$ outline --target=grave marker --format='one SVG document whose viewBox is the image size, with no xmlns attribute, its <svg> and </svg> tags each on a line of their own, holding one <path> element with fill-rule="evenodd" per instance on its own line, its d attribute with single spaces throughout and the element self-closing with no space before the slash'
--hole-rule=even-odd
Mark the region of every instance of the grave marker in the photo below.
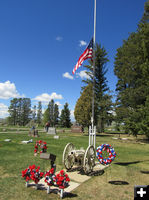
<svg viewBox="0 0 149 200">
<path fill-rule="evenodd" d="M 52 127 L 49 127 L 48 130 L 47 134 L 56 135 L 56 128 Z"/>
<path fill-rule="evenodd" d="M 83 133 L 83 127 L 81 126 L 77 126 L 75 125 L 71 127 L 71 132 L 74 133 Z"/>
</svg>

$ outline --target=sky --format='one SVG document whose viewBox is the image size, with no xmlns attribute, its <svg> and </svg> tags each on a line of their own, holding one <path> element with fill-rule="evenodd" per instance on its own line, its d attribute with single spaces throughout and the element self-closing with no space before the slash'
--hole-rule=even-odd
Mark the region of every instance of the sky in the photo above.
<svg viewBox="0 0 149 200">
<path fill-rule="evenodd" d="M 69 105 L 71 113 L 71 119 L 74 120 L 73 114 L 76 102 L 80 96 L 81 87 L 83 86 L 82 79 L 86 78 L 83 65 L 88 64 L 87 59 L 80 68 L 76 72 L 73 76 L 72 71 L 80 56 L 86 48 L 94 33 L 94 0 L 6 0 L 1 0 L 0 3 L 0 118 L 8 117 L 8 109 L 10 102 L 13 98 L 23 97 L 30 98 L 32 103 L 32 107 L 42 100 L 43 110 L 47 108 L 48 102 L 52 99 L 59 105 L 59 109 L 62 110 L 66 101 Z M 109 61 L 106 65 L 108 71 L 106 76 L 110 90 L 114 93 L 116 88 L 117 78 L 114 74 L 114 59 L 118 48 L 123 45 L 123 40 L 126 40 L 131 32 L 135 32 L 138 24 L 143 14 L 145 0 L 97 0 L 96 31 L 96 42 L 105 48 Z"/>
</svg>

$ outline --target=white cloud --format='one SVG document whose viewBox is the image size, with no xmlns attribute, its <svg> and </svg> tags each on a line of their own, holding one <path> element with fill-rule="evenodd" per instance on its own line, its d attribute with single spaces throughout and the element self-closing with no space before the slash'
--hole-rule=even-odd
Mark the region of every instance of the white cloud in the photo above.
<svg viewBox="0 0 149 200">
<path fill-rule="evenodd" d="M 0 99 L 5 99 L 14 98 L 21 97 L 21 96 L 16 89 L 16 87 L 14 83 L 11 83 L 9 80 L 3 83 L 0 83 Z"/>
<path fill-rule="evenodd" d="M 57 36 L 56 39 L 58 41 L 62 41 L 63 39 L 63 37 L 59 36 Z"/>
<path fill-rule="evenodd" d="M 72 75 L 71 75 L 67 72 L 66 71 L 63 75 L 63 77 L 73 80 L 74 79 Z"/>
<path fill-rule="evenodd" d="M 52 99 L 63 99 L 62 95 L 61 94 L 57 94 L 54 92 L 52 93 L 51 94 L 51 95 L 47 93 L 44 93 L 40 95 L 35 97 L 33 100 L 41 101 L 44 102 L 48 102 Z"/>
<path fill-rule="evenodd" d="M 85 79 L 90 79 L 90 76 L 86 74 L 86 71 L 84 70 L 82 71 L 81 71 L 78 73 L 76 74 L 80 77 L 82 78 L 80 79 L 87 78 Z"/>
<path fill-rule="evenodd" d="M 82 40 L 81 41 L 80 39 L 79 44 L 80 47 L 88 45 L 87 44 L 87 42 Z"/>
<path fill-rule="evenodd" d="M 8 106 L 4 105 L 6 104 L 0 103 L 0 118 L 4 118 L 8 116 L 9 115 L 8 110 Z"/>
</svg>

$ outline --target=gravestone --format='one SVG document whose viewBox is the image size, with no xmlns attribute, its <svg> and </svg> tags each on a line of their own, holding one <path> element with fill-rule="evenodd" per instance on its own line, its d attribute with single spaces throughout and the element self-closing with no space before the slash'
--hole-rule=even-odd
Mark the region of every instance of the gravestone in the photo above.
<svg viewBox="0 0 149 200">
<path fill-rule="evenodd" d="M 52 127 L 49 127 L 48 130 L 47 134 L 55 135 L 56 133 L 56 128 Z"/>
<path fill-rule="evenodd" d="M 82 126 L 77 126 L 75 125 L 71 127 L 71 132 L 74 133 L 83 133 L 83 129 Z"/>
</svg>

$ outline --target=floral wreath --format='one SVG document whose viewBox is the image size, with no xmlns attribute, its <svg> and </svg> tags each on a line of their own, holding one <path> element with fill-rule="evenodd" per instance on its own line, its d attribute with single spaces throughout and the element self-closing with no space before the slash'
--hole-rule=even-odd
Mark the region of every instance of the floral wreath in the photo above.
<svg viewBox="0 0 149 200">
<path fill-rule="evenodd" d="M 34 151 L 35 155 L 36 155 L 38 151 L 38 150 L 39 145 L 41 149 L 40 153 L 45 153 L 47 150 L 47 143 L 41 140 L 37 141 L 36 142 Z"/>
<path fill-rule="evenodd" d="M 103 144 L 99 146 L 98 146 L 96 150 L 96 156 L 98 160 L 101 164 L 106 165 L 110 164 L 115 158 L 116 156 L 116 152 L 115 152 L 113 147 L 110 146 L 112 145 L 107 144 Z M 109 152 L 109 157 L 107 158 L 103 158 L 102 153 L 102 151 L 107 151 L 108 154 Z"/>
</svg>

